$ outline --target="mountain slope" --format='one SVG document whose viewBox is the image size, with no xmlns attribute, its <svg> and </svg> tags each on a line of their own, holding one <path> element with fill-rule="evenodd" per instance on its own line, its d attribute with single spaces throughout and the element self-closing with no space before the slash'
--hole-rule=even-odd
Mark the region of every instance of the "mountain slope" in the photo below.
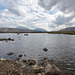
<svg viewBox="0 0 75 75">
<path fill-rule="evenodd" d="M 66 28 L 59 31 L 75 31 L 75 27 L 68 27 Z"/>
<path fill-rule="evenodd" d="M 33 30 L 23 27 L 18 27 L 14 28 L 0 28 L 0 33 L 11 33 L 18 32 L 16 33 L 23 32 L 47 32 L 45 29 L 37 28 Z"/>
<path fill-rule="evenodd" d="M 4 33 L 9 32 L 34 32 L 31 30 L 23 29 L 11 28 L 0 28 L 0 32 L 6 32 Z"/>
<path fill-rule="evenodd" d="M 39 33 L 39 31 L 44 32 L 48 32 L 44 29 L 42 28 L 35 28 L 34 31 L 38 31 Z"/>
<path fill-rule="evenodd" d="M 15 28 L 18 29 L 22 29 L 31 30 L 27 28 L 22 26 L 19 26 Z"/>
</svg>

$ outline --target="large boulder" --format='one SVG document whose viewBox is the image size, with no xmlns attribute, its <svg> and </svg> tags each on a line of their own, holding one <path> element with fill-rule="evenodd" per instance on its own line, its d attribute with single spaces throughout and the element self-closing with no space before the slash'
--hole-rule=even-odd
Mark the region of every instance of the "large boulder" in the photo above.
<svg viewBox="0 0 75 75">
<path fill-rule="evenodd" d="M 58 75 L 62 72 L 61 71 L 54 63 L 47 59 L 45 61 L 45 75 Z"/>
<path fill-rule="evenodd" d="M 30 66 L 37 64 L 36 63 L 36 61 L 32 59 L 27 59 L 29 60 L 25 63 Z"/>
</svg>

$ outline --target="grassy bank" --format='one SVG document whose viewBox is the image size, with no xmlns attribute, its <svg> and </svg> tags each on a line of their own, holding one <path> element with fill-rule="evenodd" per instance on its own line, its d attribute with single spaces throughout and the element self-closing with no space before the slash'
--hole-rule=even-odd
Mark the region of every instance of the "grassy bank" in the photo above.
<svg viewBox="0 0 75 75">
<path fill-rule="evenodd" d="M 75 31 L 53 31 L 49 32 L 0 32 L 1 33 L 43 33 L 56 34 L 66 34 L 75 35 Z"/>
<path fill-rule="evenodd" d="M 54 32 L 49 32 L 47 33 L 54 34 L 66 34 L 75 35 L 75 31 L 52 31 Z"/>
</svg>

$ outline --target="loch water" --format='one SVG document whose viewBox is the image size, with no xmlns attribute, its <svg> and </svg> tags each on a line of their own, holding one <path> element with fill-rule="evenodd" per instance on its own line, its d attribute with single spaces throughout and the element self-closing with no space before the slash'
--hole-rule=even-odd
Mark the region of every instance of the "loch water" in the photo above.
<svg viewBox="0 0 75 75">
<path fill-rule="evenodd" d="M 0 38 L 11 38 L 15 40 L 13 41 L 0 41 L 0 58 L 13 59 L 17 58 L 19 54 L 23 54 L 23 57 L 20 59 L 25 59 L 23 58 L 27 59 L 32 58 L 30 59 L 35 59 L 37 62 L 43 58 L 48 58 L 55 61 L 58 65 L 59 67 L 63 67 L 62 69 L 68 68 L 66 69 L 72 69 L 72 70 L 75 74 L 75 35 L 58 34 L 54 34 L 42 33 L 28 33 L 28 35 L 24 35 L 25 33 L 18 34 L 14 33 L 0 33 Z M 7 55 L 8 52 L 11 52 L 16 53 L 10 56 Z M 43 48 L 47 48 L 48 50 L 47 52 L 43 51 Z M 64 64 L 64 68 L 63 66 Z"/>
</svg>

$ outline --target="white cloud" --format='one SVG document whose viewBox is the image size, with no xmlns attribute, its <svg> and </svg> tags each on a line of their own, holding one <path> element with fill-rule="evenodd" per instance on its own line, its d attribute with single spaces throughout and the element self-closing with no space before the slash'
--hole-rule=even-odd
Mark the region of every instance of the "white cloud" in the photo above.
<svg viewBox="0 0 75 75">
<path fill-rule="evenodd" d="M 67 14 L 63 12 L 69 11 L 68 12 L 72 11 L 73 13 L 74 11 L 73 9 L 75 8 L 74 5 L 73 1 L 75 2 L 74 0 L 68 1 L 68 0 L 63 1 L 62 3 L 62 0 L 34 0 L 36 1 L 32 0 L 6 0 L 8 1 L 4 0 L 0 0 L 0 3 L 4 6 L 5 6 L 6 9 L 4 10 L 0 10 L 0 25 L 12 27 L 15 27 L 21 25 L 19 26 L 23 26 L 27 27 L 32 28 L 32 29 L 37 27 L 42 28 L 49 30 L 55 30 L 63 28 L 67 26 L 69 22 L 70 25 L 72 23 L 73 21 L 72 20 L 74 17 L 73 18 L 74 14 L 73 16 L 72 13 Z M 66 4 L 64 5 L 63 5 L 65 1 L 66 1 L 67 5 Z M 72 18 L 69 20 L 70 16 Z M 72 5 L 71 7 L 68 5 Z M 71 3 L 71 4 L 69 3 L 70 1 Z M 58 6 L 59 4 L 60 6 L 60 7 Z M 62 22 L 60 21 L 63 20 Z M 38 3 L 39 1 L 39 5 Z M 73 6 L 72 4 L 73 2 Z M 70 21 L 72 21 L 71 23 Z M 46 9 L 48 10 L 45 10 Z"/>
</svg>

